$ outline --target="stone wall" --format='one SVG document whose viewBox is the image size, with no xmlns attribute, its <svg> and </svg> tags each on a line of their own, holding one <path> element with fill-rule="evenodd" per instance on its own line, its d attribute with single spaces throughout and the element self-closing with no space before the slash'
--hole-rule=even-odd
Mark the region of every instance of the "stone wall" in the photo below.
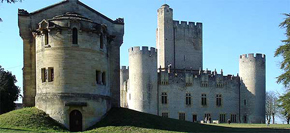
<svg viewBox="0 0 290 133">
<path fill-rule="evenodd" d="M 265 66 L 266 62 L 265 55 L 260 54 L 256 54 L 256 56 L 253 54 L 245 54 L 240 56 L 239 65 L 239 71 L 241 78 L 241 88 L 242 96 L 247 102 L 246 106 L 244 103 L 241 104 L 243 108 L 242 112 L 243 116 L 247 116 L 248 118 L 247 122 L 252 123 L 265 123 L 265 101 L 266 81 L 265 77 L 266 75 L 265 71 L 266 67 Z M 245 102 L 242 99 L 241 102 Z"/>
<path fill-rule="evenodd" d="M 162 93 L 165 92 L 167 93 L 168 103 L 163 105 L 161 100 L 159 100 L 159 114 L 161 117 L 162 113 L 168 113 L 169 118 L 179 119 L 179 113 L 185 113 L 185 119 L 188 121 L 193 121 L 193 114 L 197 116 L 198 121 L 204 120 L 205 114 L 211 114 L 212 120 L 219 120 L 220 114 L 226 114 L 226 120 L 231 118 L 231 114 L 235 114 L 238 123 L 239 111 L 239 78 L 231 76 L 224 76 L 220 74 L 215 74 L 217 75 L 206 73 L 196 74 L 188 72 L 182 72 L 176 73 L 172 72 L 168 74 L 164 71 L 158 74 L 168 75 L 168 82 L 164 84 L 165 83 L 159 83 L 159 99 L 162 98 Z M 221 93 L 222 99 L 221 106 L 216 106 L 216 95 Z M 203 106 L 201 103 L 201 94 L 206 94 L 207 105 Z M 186 93 L 191 94 L 191 105 L 186 105 Z M 188 76 L 192 80 L 186 80 Z"/>
</svg>

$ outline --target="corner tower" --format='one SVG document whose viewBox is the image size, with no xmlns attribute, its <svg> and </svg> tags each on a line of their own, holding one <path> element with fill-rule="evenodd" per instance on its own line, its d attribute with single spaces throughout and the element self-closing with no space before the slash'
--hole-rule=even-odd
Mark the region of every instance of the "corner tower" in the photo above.
<svg viewBox="0 0 290 133">
<path fill-rule="evenodd" d="M 120 47 L 123 43 L 124 27 L 124 23 L 123 19 L 112 20 L 77 0 L 64 0 L 61 2 L 34 12 L 29 13 L 24 10 L 19 10 L 19 22 L 20 36 L 22 37 L 24 45 L 24 65 L 23 76 L 24 96 L 23 101 L 25 106 L 35 106 L 39 109 L 45 111 L 52 118 L 72 131 L 81 131 L 90 127 L 100 120 L 113 106 L 120 107 L 120 82 L 115 82 L 120 80 L 119 66 L 120 60 Z"/>
<path fill-rule="evenodd" d="M 157 81 L 158 83 L 157 74 L 157 52 L 155 48 L 151 48 L 148 51 L 148 47 L 142 47 L 142 51 L 139 47 L 134 47 L 129 49 L 129 67 L 130 65 L 129 73 L 130 81 L 129 85 L 130 87 L 128 91 L 129 93 L 128 108 L 142 112 L 153 114 L 157 115 Z"/>
<path fill-rule="evenodd" d="M 260 54 L 256 54 L 256 56 L 253 54 L 249 54 L 247 55 L 245 54 L 240 56 L 239 63 L 239 71 L 241 79 L 241 87 L 240 85 L 241 91 L 241 108 L 242 106 L 241 115 L 242 121 L 246 123 L 265 123 L 265 94 L 266 88 L 265 84 L 266 84 L 265 78 L 266 74 L 265 71 L 266 69 L 265 64 L 266 62 L 265 55 Z"/>
</svg>

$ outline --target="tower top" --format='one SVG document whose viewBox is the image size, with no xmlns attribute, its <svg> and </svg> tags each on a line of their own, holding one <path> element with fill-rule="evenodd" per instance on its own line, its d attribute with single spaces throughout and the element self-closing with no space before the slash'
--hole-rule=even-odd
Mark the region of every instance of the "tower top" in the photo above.
<svg viewBox="0 0 290 133">
<path fill-rule="evenodd" d="M 167 4 L 164 4 L 160 7 L 171 7 Z"/>
<path fill-rule="evenodd" d="M 66 1 L 73 2 L 78 2 L 78 0 L 68 0 Z"/>
</svg>

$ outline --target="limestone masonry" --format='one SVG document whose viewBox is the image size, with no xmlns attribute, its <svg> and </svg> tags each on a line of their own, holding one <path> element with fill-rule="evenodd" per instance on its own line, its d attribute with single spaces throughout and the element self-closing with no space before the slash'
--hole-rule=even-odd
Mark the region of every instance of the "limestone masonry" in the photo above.
<svg viewBox="0 0 290 133">
<path fill-rule="evenodd" d="M 202 47 L 202 23 L 186 22 L 173 20 L 173 11 L 166 3 L 158 11 L 158 26 L 156 32 L 157 49 L 145 47 L 134 47 L 129 49 L 129 68 L 124 66 L 120 69 L 120 47 L 123 43 L 124 27 L 124 21 L 121 17 L 114 21 L 77 0 L 64 0 L 58 3 L 31 13 L 19 8 L 18 17 L 18 24 L 20 31 L 20 35 L 23 40 L 24 63 L 23 74 L 23 86 L 24 94 L 23 103 L 26 108 L 34 106 L 44 111 L 57 121 L 72 131 L 81 131 L 90 127 L 100 120 L 112 107 L 125 107 L 139 111 L 166 117 L 196 122 L 204 122 L 218 120 L 225 123 L 228 118 L 234 122 L 257 123 L 265 123 L 265 55 L 259 54 L 240 55 L 240 76 L 229 75 L 225 76 L 222 72 L 203 70 Z"/>
<path fill-rule="evenodd" d="M 120 103 L 120 82 L 115 82 L 120 80 L 119 69 L 120 71 L 120 47 L 123 43 L 124 27 L 123 19 L 112 20 L 77 0 L 64 0 L 64 1 L 31 13 L 24 10 L 19 10 L 19 23 L 20 35 L 23 39 L 24 51 L 24 66 L 23 70 L 24 82 L 24 96 L 23 100 L 24 106 L 35 106 L 49 114 L 54 119 L 72 131 L 78 131 L 86 129 L 99 121 L 112 106 L 118 107 Z"/>
<path fill-rule="evenodd" d="M 131 109 L 161 116 L 195 122 L 217 122 L 222 123 L 228 120 L 237 123 L 265 123 L 265 55 L 261 54 L 256 54 L 240 55 L 240 59 L 239 75 L 224 75 L 222 69 L 219 74 L 217 71 L 203 70 L 202 47 L 202 23 L 198 23 L 181 21 L 181 22 L 173 20 L 173 10 L 166 4 L 158 9 L 158 18 L 157 16 L 158 26 L 156 32 L 156 42 L 157 49 L 145 47 L 134 47 L 129 49 L 129 67 L 123 66 L 120 71 L 121 106 Z"/>
</svg>

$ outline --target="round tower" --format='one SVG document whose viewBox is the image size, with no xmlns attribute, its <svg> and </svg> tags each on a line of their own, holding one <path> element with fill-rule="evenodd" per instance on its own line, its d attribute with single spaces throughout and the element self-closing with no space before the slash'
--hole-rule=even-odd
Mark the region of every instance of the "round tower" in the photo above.
<svg viewBox="0 0 290 133">
<path fill-rule="evenodd" d="M 129 68 L 130 86 L 128 104 L 128 108 L 142 112 L 153 114 L 157 115 L 157 80 L 158 82 L 157 75 L 157 53 L 156 49 L 151 47 L 149 51 L 147 47 L 142 47 L 142 51 L 139 47 L 134 47 L 129 49 L 129 62 L 130 70 Z"/>
<path fill-rule="evenodd" d="M 36 86 L 37 90 L 36 97 L 36 107 L 46 112 L 54 119 L 72 131 L 80 131 L 88 128 L 100 120 L 103 116 L 111 107 L 111 94 L 110 83 L 109 58 L 107 54 L 109 43 L 107 40 L 107 36 L 109 36 L 108 29 L 104 26 L 93 21 L 77 13 L 66 13 L 62 15 L 56 16 L 51 19 L 44 20 L 39 23 L 39 28 L 34 32 L 36 47 Z"/>
<path fill-rule="evenodd" d="M 265 100 L 266 82 L 265 78 L 266 74 L 265 71 L 266 69 L 265 64 L 266 60 L 264 54 L 256 54 L 256 56 L 253 54 L 249 54 L 247 55 L 245 54 L 240 56 L 239 63 L 239 71 L 241 79 L 241 87 L 240 85 L 241 91 L 241 100 L 240 98 L 242 108 L 241 113 L 241 120 L 246 123 L 265 123 Z"/>
<path fill-rule="evenodd" d="M 120 70 L 120 106 L 126 108 L 127 106 L 127 93 L 129 74 L 129 68 L 126 68 L 126 66 L 122 66 L 122 68 Z"/>
</svg>

